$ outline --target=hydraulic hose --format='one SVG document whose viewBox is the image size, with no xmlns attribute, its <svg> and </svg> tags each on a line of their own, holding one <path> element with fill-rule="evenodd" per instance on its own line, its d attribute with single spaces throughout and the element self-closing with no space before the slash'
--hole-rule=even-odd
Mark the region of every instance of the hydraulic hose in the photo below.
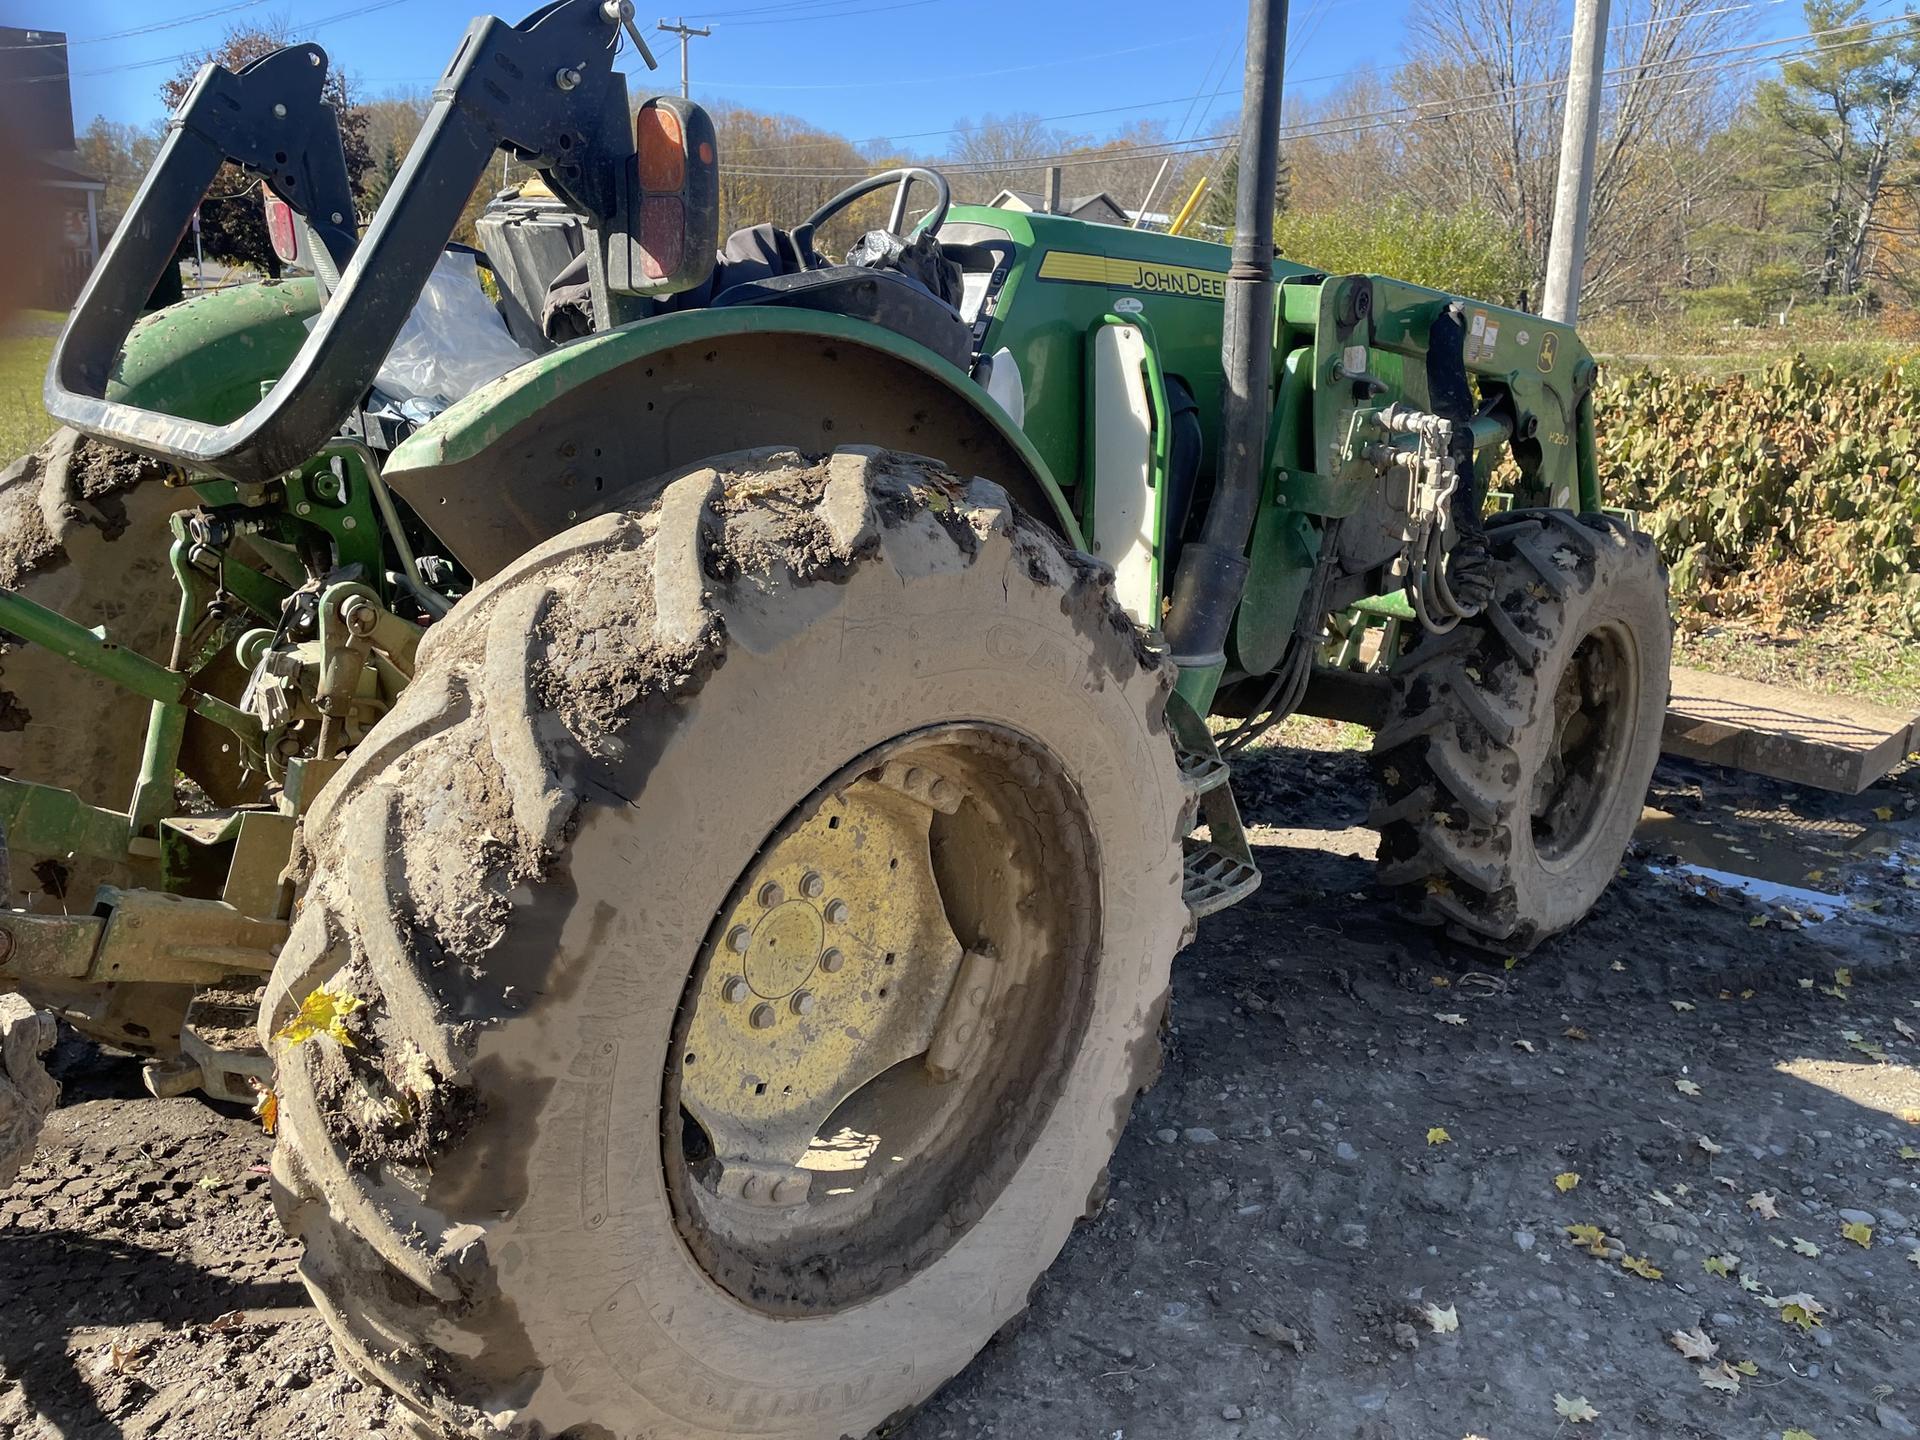
<svg viewBox="0 0 1920 1440">
<path fill-rule="evenodd" d="M 1273 231 L 1288 0 L 1250 0 L 1243 112 L 1247 118 L 1240 148 L 1232 257 L 1225 288 L 1222 347 L 1224 403 L 1215 489 L 1198 539 L 1183 548 L 1164 629 L 1176 664 L 1188 668 L 1222 665 L 1227 631 L 1244 590 L 1249 564 L 1246 551 L 1263 490 L 1266 436 L 1270 420 L 1275 298 Z"/>
</svg>

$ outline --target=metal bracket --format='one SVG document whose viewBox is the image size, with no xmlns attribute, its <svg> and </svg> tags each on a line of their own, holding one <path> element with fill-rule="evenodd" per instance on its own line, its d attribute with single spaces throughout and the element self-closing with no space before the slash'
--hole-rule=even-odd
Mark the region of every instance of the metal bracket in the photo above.
<svg viewBox="0 0 1920 1440">
<path fill-rule="evenodd" d="M 253 979 L 269 972 L 290 928 L 285 921 L 256 919 L 220 901 L 197 900 L 155 891 L 100 888 L 94 915 L 46 916 L 11 911 L 0 916 L 0 978 L 58 980 L 92 983 L 123 982 L 208 985 L 239 977 Z"/>
</svg>

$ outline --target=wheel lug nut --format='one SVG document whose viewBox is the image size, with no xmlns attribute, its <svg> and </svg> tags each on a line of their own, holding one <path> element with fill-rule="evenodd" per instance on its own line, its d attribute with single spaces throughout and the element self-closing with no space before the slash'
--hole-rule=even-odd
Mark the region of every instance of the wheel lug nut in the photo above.
<svg viewBox="0 0 1920 1440">
<path fill-rule="evenodd" d="M 760 905 L 764 908 L 772 908 L 780 904 L 784 898 L 784 889 L 776 882 L 768 882 L 759 889 L 758 898 Z"/>
<path fill-rule="evenodd" d="M 924 779 L 924 773 L 919 767 L 909 767 L 905 774 L 904 781 L 909 788 L 918 788 Z"/>
<path fill-rule="evenodd" d="M 763 1002 L 755 1007 L 750 1016 L 750 1022 L 753 1028 L 759 1030 L 764 1030 L 773 1026 L 777 1020 L 773 1007 L 769 1004 Z"/>
<path fill-rule="evenodd" d="M 731 949 L 738 953 L 745 954 L 750 947 L 751 939 L 751 933 L 747 926 L 742 925 L 733 927 L 728 936 L 728 943 Z"/>
<path fill-rule="evenodd" d="M 801 881 L 801 891 L 807 898 L 818 899 L 824 892 L 824 880 L 818 873 L 808 872 Z"/>
<path fill-rule="evenodd" d="M 792 997 L 791 1005 L 795 1014 L 802 1016 L 810 1015 L 815 1008 L 815 998 L 809 991 L 801 990 Z"/>
<path fill-rule="evenodd" d="M 845 957 L 838 948 L 830 948 L 823 953 L 820 962 L 821 968 L 828 973 L 838 972 L 844 964 Z"/>
<path fill-rule="evenodd" d="M 727 1002 L 736 1004 L 744 1001 L 750 993 L 750 986 L 745 979 L 737 976 L 728 980 L 722 990 L 723 999 Z"/>
<path fill-rule="evenodd" d="M 828 903 L 825 909 L 825 917 L 828 922 L 837 925 L 846 923 L 850 913 L 849 908 L 843 900 L 836 899 Z"/>
<path fill-rule="evenodd" d="M 929 791 L 930 798 L 938 803 L 944 803 L 952 792 L 952 787 L 949 782 L 944 779 L 935 779 Z"/>
</svg>

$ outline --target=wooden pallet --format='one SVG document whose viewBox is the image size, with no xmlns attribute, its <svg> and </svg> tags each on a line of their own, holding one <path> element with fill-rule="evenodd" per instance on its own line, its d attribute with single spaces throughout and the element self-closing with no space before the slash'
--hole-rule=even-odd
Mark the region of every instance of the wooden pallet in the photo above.
<svg viewBox="0 0 1920 1440">
<path fill-rule="evenodd" d="M 1920 720 L 1858 700 L 1826 696 L 1675 667 L 1663 743 L 1666 753 L 1841 793 L 1858 793 L 1891 771 L 1920 746 Z"/>
</svg>

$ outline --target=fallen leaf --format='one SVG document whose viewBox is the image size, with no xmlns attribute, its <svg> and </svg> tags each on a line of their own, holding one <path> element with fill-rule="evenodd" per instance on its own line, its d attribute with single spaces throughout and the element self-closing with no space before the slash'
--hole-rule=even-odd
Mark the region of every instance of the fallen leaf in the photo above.
<svg viewBox="0 0 1920 1440">
<path fill-rule="evenodd" d="M 1759 1215 L 1764 1219 L 1773 1220 L 1780 1218 L 1776 1206 L 1776 1197 L 1768 1192 L 1756 1192 L 1747 1198 L 1746 1207 Z"/>
<path fill-rule="evenodd" d="M 1920 1159 L 1920 1150 L 1910 1145 L 1902 1145 L 1897 1153 L 1900 1159 L 1912 1161 Z"/>
<path fill-rule="evenodd" d="M 1705 1135 L 1696 1137 L 1696 1144 L 1702 1151 L 1710 1156 L 1716 1156 L 1723 1153 L 1723 1148 Z M 1719 1177 L 1725 1183 L 1728 1177 Z"/>
<path fill-rule="evenodd" d="M 1436 1012 L 1433 1018 L 1442 1023 L 1455 1026 L 1464 1026 L 1467 1022 L 1466 1016 L 1452 1012 Z"/>
<path fill-rule="evenodd" d="M 1873 1227 L 1857 1222 L 1845 1222 L 1841 1227 L 1842 1236 L 1863 1248 L 1870 1249 L 1872 1245 Z"/>
<path fill-rule="evenodd" d="M 1781 1436 L 1781 1440 L 1818 1440 L 1811 1432 L 1796 1427 L 1784 1430 Z"/>
<path fill-rule="evenodd" d="M 224 1187 L 225 1182 L 214 1175 L 209 1174 L 200 1176 L 196 1183 L 199 1188 L 210 1193 L 218 1191 Z"/>
<path fill-rule="evenodd" d="M 1756 1363 L 1750 1360 L 1744 1360 L 1731 1365 L 1732 1369 L 1745 1376 L 1751 1377 L 1756 1376 L 1760 1373 L 1760 1369 Z"/>
<path fill-rule="evenodd" d="M 1282 1324 L 1269 1316 L 1255 1312 L 1247 1322 L 1247 1330 L 1259 1337 L 1290 1348 L 1297 1354 L 1303 1354 L 1305 1349 L 1304 1340 L 1296 1329 Z"/>
<path fill-rule="evenodd" d="M 1589 1033 L 1579 1026 L 1570 1026 L 1562 1032 L 1564 1038 L 1580 1041 L 1585 1041 L 1590 1039 Z"/>
<path fill-rule="evenodd" d="M 1822 1253 L 1821 1249 L 1811 1242 L 1795 1236 L 1791 1245 L 1794 1252 L 1809 1258 L 1818 1258 Z"/>
<path fill-rule="evenodd" d="M 1699 1373 L 1703 1387 L 1722 1393 L 1738 1394 L 1740 1390 L 1740 1380 L 1732 1367 L 1724 1364 L 1712 1369 L 1704 1369 Z"/>
<path fill-rule="evenodd" d="M 1676 1202 L 1669 1196 L 1659 1189 L 1654 1189 L 1650 1197 L 1664 1208 L 1671 1209 L 1676 1208 Z"/>
<path fill-rule="evenodd" d="M 1565 1232 L 1573 1243 L 1596 1257 L 1604 1257 L 1607 1252 L 1606 1237 L 1605 1232 L 1599 1227 L 1591 1224 L 1581 1223 L 1564 1227 Z"/>
<path fill-rule="evenodd" d="M 1532 1042 L 1524 1039 L 1518 1039 L 1513 1042 L 1515 1048 L 1527 1054 L 1532 1054 L 1536 1053 L 1536 1047 Z"/>
<path fill-rule="evenodd" d="M 1797 1293 L 1781 1299 L 1779 1313 L 1783 1322 L 1798 1325 L 1806 1332 L 1822 1325 L 1821 1316 L 1827 1313 L 1826 1307 L 1807 1293 Z"/>
<path fill-rule="evenodd" d="M 1459 1329 L 1459 1320 L 1456 1306 L 1450 1305 L 1443 1309 L 1436 1304 L 1428 1303 L 1422 1307 L 1422 1313 L 1427 1323 L 1435 1333 L 1442 1334 L 1456 1333 Z"/>
<path fill-rule="evenodd" d="M 1852 977 L 1850 968 L 1839 968 L 1832 973 L 1836 985 L 1843 988 L 1852 987 Z"/>
<path fill-rule="evenodd" d="M 1718 1352 L 1718 1345 L 1698 1326 L 1689 1331 L 1672 1331 L 1669 1336 L 1669 1341 L 1687 1360 L 1704 1362 L 1713 1360 Z"/>
<path fill-rule="evenodd" d="M 1739 1276 L 1738 1282 L 1742 1289 L 1750 1293 L 1758 1293 L 1762 1287 L 1761 1282 L 1757 1276 L 1744 1273 Z"/>
<path fill-rule="evenodd" d="M 1671 1000 L 1669 1003 L 1677 1013 L 1684 1013 L 1693 1011 L 1697 1008 L 1693 1003 L 1679 1000 Z"/>
<path fill-rule="evenodd" d="M 1907 1259 L 1917 1267 L 1920 1267 L 1920 1248 L 1917 1248 L 1908 1254 Z"/>
<path fill-rule="evenodd" d="M 1702 1262 L 1703 1268 L 1707 1273 L 1725 1278 L 1730 1277 L 1740 1264 L 1739 1257 L 1731 1254 L 1705 1257 Z"/>
<path fill-rule="evenodd" d="M 350 992 L 333 990 L 323 984 L 308 994 L 291 1020 L 274 1037 L 297 1045 L 323 1035 L 346 1048 L 354 1048 L 354 1042 L 345 1024 L 346 1019 L 364 1006 L 365 1001 Z"/>
<path fill-rule="evenodd" d="M 1555 1175 L 1553 1182 L 1556 1188 L 1563 1193 L 1569 1192 L 1579 1185 L 1581 1177 L 1577 1172 L 1567 1171 Z"/>
<path fill-rule="evenodd" d="M 1430 981 L 1431 985 L 1436 988 L 1450 988 L 1451 982 L 1448 977 L 1441 975 L 1433 975 Z"/>
<path fill-rule="evenodd" d="M 1624 973 L 1627 967 L 1617 960 L 1607 967 L 1610 970 L 1618 970 Z M 1627 872 L 1623 871 L 1620 873 L 1624 874 Z"/>
<path fill-rule="evenodd" d="M 1597 1419 L 1599 1413 L 1587 1400 L 1584 1396 L 1575 1397 L 1571 1399 L 1557 1393 L 1554 1397 L 1554 1407 L 1556 1412 L 1562 1419 L 1575 1423 L 1591 1422 Z"/>
<path fill-rule="evenodd" d="M 1756 914 L 1750 918 L 1748 923 L 1750 928 L 1763 928 L 1767 926 L 1770 917 L 1763 914 Z"/>
<path fill-rule="evenodd" d="M 279 1104 L 277 1094 L 273 1089 L 265 1089 L 260 1092 L 255 1100 L 254 1112 L 265 1134 L 270 1137 L 276 1135 L 277 1129 Z"/>
<path fill-rule="evenodd" d="M 1874 808 L 1873 813 L 1876 819 L 1885 822 L 1891 821 L 1894 813 L 1891 806 L 1882 805 Z"/>
<path fill-rule="evenodd" d="M 1892 1023 L 1896 1032 L 1909 1042 L 1920 1043 L 1920 1033 L 1910 1026 L 1901 1018 L 1894 1017 Z"/>
<path fill-rule="evenodd" d="M 1819 991 L 1843 1002 L 1848 998 L 1844 989 L 1833 986 L 1819 986 Z"/>
<path fill-rule="evenodd" d="M 1674 1086 L 1676 1090 L 1683 1094 L 1691 1097 L 1700 1095 L 1702 1091 L 1700 1086 L 1695 1082 L 1689 1079 L 1682 1078 L 1674 1080 Z"/>
<path fill-rule="evenodd" d="M 402 1087 L 417 1097 L 423 1097 L 435 1090 L 436 1084 L 430 1068 L 428 1058 L 415 1042 L 408 1040 L 403 1048 L 402 1076 Z"/>
<path fill-rule="evenodd" d="M 1885 1051 L 1880 1047 L 1864 1040 L 1849 1041 L 1850 1047 L 1866 1055 L 1877 1063 L 1883 1064 L 1888 1062 L 1888 1057 Z"/>
<path fill-rule="evenodd" d="M 1626 1256 L 1620 1262 L 1623 1269 L 1650 1281 L 1657 1281 L 1663 1278 L 1663 1272 L 1648 1259 L 1642 1257 Z"/>
<path fill-rule="evenodd" d="M 1446 1128 L 1436 1126 L 1429 1129 L 1426 1133 L 1426 1142 L 1430 1147 L 1451 1142 L 1452 1138 Z"/>
</svg>

